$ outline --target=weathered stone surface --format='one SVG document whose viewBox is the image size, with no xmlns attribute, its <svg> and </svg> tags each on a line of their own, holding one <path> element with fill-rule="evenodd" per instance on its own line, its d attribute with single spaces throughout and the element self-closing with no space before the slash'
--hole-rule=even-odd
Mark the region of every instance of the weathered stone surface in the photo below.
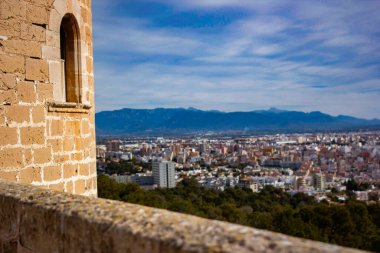
<svg viewBox="0 0 380 253">
<path fill-rule="evenodd" d="M 19 123 L 28 122 L 30 119 L 30 108 L 29 106 L 16 105 L 6 108 L 5 114 L 9 123 L 15 122 L 13 123 Z"/>
<path fill-rule="evenodd" d="M 19 84 L 18 82 L 17 88 L 18 100 L 22 102 L 28 103 L 32 103 L 36 101 L 36 95 L 35 86 L 33 82 L 20 82 Z"/>
<path fill-rule="evenodd" d="M 6 0 L 2 0 L 1 2 L 0 0 L 0 19 L 4 19 L 5 20 L 10 18 L 14 18 L 18 19 L 25 20 L 26 16 L 26 3 L 23 1 Z"/>
<path fill-rule="evenodd" d="M 43 81 L 48 81 L 49 79 L 49 71 L 47 62 L 43 60 L 35 59 L 31 58 L 27 58 L 26 61 L 26 79 L 30 80 Z"/>
<path fill-rule="evenodd" d="M 33 123 L 40 123 L 45 122 L 46 118 L 45 116 L 45 112 L 46 110 L 44 106 L 34 106 L 36 107 L 32 107 L 32 119 Z"/>
<path fill-rule="evenodd" d="M 0 90 L 0 105 L 11 105 L 16 103 L 17 101 L 17 96 L 15 90 L 8 90 L 4 91 Z"/>
<path fill-rule="evenodd" d="M 41 45 L 40 43 L 35 41 L 15 40 L 5 40 L 7 41 L 3 41 L 4 48 L 6 53 L 22 55 L 40 58 L 41 56 Z"/>
<path fill-rule="evenodd" d="M 62 178 L 62 171 L 61 166 L 49 166 L 44 168 L 44 180 L 47 181 L 54 181 Z"/>
<path fill-rule="evenodd" d="M 49 99 L 52 99 L 53 97 L 53 85 L 51 84 L 40 83 L 38 84 L 37 85 L 37 95 L 38 101 L 43 102 L 44 102 Z"/>
<path fill-rule="evenodd" d="M 0 90 L 4 90 L 11 89 L 15 88 L 16 84 L 16 76 L 13 74 L 0 74 Z"/>
<path fill-rule="evenodd" d="M 7 73 L 11 73 L 20 72 L 24 73 L 24 57 L 20 56 L 10 55 L 4 55 L 0 54 L 0 71 Z"/>
<path fill-rule="evenodd" d="M 46 7 L 37 5 L 28 4 L 26 10 L 26 19 L 31 23 L 40 24 L 44 25 L 48 23 L 48 15 Z"/>
<path fill-rule="evenodd" d="M 34 149 L 34 163 L 37 164 L 42 164 L 51 162 L 52 158 L 52 154 L 51 149 L 50 147 L 45 147 L 47 148 L 42 148 Z"/>
<path fill-rule="evenodd" d="M 17 128 L 4 127 L 0 127 L 0 140 L 3 140 L 3 144 L 6 145 L 13 145 L 17 144 L 18 140 L 18 133 Z"/>
<path fill-rule="evenodd" d="M 24 128 L 20 128 L 20 130 L 21 144 L 25 145 L 40 144 L 44 144 L 45 140 L 44 134 L 45 130 L 45 128 L 43 127 L 22 127 Z"/>
<path fill-rule="evenodd" d="M 27 167 L 29 168 L 22 169 L 20 172 L 20 183 L 26 184 L 30 184 L 34 182 L 39 182 L 42 180 L 41 173 L 41 168 L 39 167 Z"/>
<path fill-rule="evenodd" d="M 198 252 L 234 252 L 245 253 L 249 252 L 282 253 L 326 252 L 343 253 L 352 253 L 361 251 L 327 244 L 300 239 L 275 233 L 232 224 L 218 221 L 213 221 L 192 216 L 136 205 L 107 200 L 78 196 L 26 186 L 0 180 L 0 217 L 4 219 L 5 226 L 0 229 L 0 240 L 9 244 L 16 242 L 16 247 L 26 247 L 32 252 L 92 252 L 96 253 L 105 252 L 113 253 L 124 252 L 144 252 L 148 253 L 171 252 L 193 253 Z M 66 189 L 71 187 L 66 184 Z"/>
<path fill-rule="evenodd" d="M 42 57 L 43 59 L 47 59 L 52 60 L 50 59 L 59 60 L 61 57 L 60 52 L 60 48 L 58 47 L 47 46 L 43 46 L 42 49 Z"/>
<path fill-rule="evenodd" d="M 14 39 L 20 38 L 20 29 L 21 31 L 20 21 L 16 19 L 11 19 L 7 20 L 1 20 L 0 25 L 0 33 L 2 36 L 6 36 L 10 38 L 16 38 Z M 0 11 L 1 13 L 1 9 Z"/>
<path fill-rule="evenodd" d="M 0 151 L 0 168 L 7 168 L 13 167 L 20 168 L 23 164 L 23 156 L 22 149 L 20 148 L 5 148 L 1 150 Z"/>
<path fill-rule="evenodd" d="M 37 41 L 44 42 L 46 38 L 46 29 L 43 28 L 43 27 L 28 23 L 24 23 L 22 24 L 21 25 L 21 38 L 27 40 Z"/>
</svg>

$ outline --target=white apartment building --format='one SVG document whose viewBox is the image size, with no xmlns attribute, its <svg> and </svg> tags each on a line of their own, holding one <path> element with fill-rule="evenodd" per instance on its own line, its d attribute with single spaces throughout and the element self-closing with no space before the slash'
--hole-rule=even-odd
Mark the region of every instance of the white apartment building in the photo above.
<svg viewBox="0 0 380 253">
<path fill-rule="evenodd" d="M 175 179 L 175 165 L 173 162 L 167 161 L 153 161 L 152 164 L 154 182 L 158 187 L 163 188 L 174 188 L 176 184 Z"/>
</svg>

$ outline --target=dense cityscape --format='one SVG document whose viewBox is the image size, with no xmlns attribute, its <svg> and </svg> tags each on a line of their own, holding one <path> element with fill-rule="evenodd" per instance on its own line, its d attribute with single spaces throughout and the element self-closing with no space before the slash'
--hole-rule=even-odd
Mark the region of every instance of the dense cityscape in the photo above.
<svg viewBox="0 0 380 253">
<path fill-rule="evenodd" d="M 375 201 L 379 200 L 380 170 L 380 136 L 378 131 L 365 132 L 305 134 L 283 134 L 239 137 L 213 136 L 204 136 L 176 138 L 153 137 L 142 138 L 102 139 L 103 145 L 97 145 L 97 161 L 98 172 L 102 174 L 108 174 L 119 183 L 135 183 L 146 189 L 160 188 L 172 188 L 184 179 L 193 178 L 203 187 L 222 191 L 228 188 L 248 188 L 255 192 L 259 192 L 266 186 L 272 186 L 280 189 L 292 195 L 299 192 L 315 197 L 318 201 L 339 202 L 345 202 L 348 197 L 345 190 L 349 187 L 357 200 L 366 201 Z"/>
</svg>

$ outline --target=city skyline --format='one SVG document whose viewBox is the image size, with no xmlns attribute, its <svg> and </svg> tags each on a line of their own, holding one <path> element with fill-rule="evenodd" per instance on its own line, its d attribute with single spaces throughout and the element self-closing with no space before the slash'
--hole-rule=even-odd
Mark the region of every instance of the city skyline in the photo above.
<svg viewBox="0 0 380 253">
<path fill-rule="evenodd" d="M 375 1 L 351 2 L 331 1 L 327 3 L 279 1 L 257 1 L 254 5 L 249 1 L 182 1 L 158 0 L 101 2 L 96 0 L 93 4 L 95 70 L 97 111 L 125 108 L 194 107 L 205 110 L 240 111 L 250 111 L 276 107 L 282 109 L 308 112 L 317 110 L 333 115 L 344 114 L 367 119 L 380 118 L 378 109 L 380 96 L 380 48 L 379 44 L 380 18 L 376 13 L 380 3 Z"/>
</svg>

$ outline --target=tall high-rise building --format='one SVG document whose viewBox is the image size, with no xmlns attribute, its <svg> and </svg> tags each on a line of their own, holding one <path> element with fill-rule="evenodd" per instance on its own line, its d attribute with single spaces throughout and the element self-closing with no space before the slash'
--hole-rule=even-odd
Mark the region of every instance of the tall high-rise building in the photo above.
<svg viewBox="0 0 380 253">
<path fill-rule="evenodd" d="M 318 190 L 324 190 L 326 187 L 326 178 L 324 174 L 320 173 L 315 173 L 313 176 L 313 184 L 315 189 Z"/>
<path fill-rule="evenodd" d="M 163 188 L 174 188 L 175 186 L 175 167 L 173 162 L 167 161 L 153 161 L 152 164 L 153 172 L 154 182 L 158 187 Z"/>
</svg>

